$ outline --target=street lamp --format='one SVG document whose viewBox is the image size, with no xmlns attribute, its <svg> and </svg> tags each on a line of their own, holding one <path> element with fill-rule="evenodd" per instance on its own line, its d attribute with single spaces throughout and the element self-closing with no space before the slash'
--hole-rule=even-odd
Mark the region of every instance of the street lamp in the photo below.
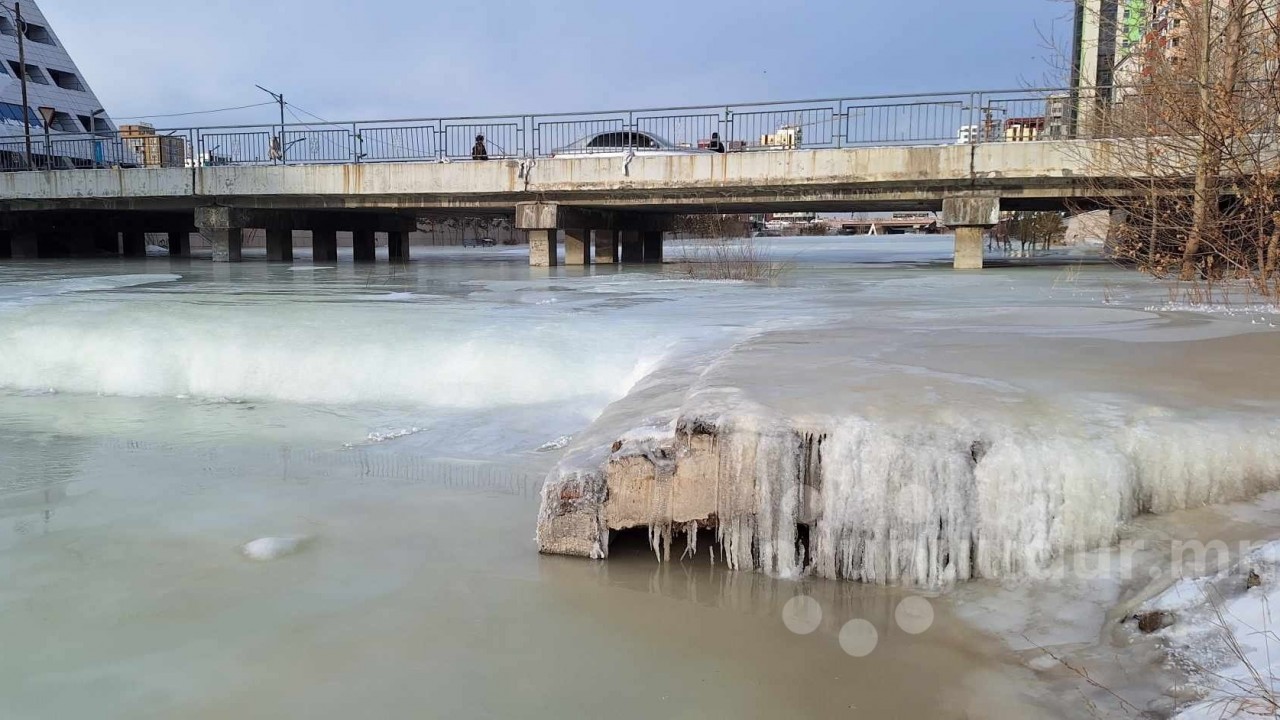
<svg viewBox="0 0 1280 720">
<path fill-rule="evenodd" d="M 259 85 L 254 85 L 260 90 L 270 95 L 279 106 L 280 110 L 280 126 L 279 133 L 272 145 L 273 154 L 278 154 L 278 160 L 283 164 L 287 164 L 287 148 L 284 143 L 285 123 L 285 114 L 286 102 L 282 93 L 276 93 Z"/>
<path fill-rule="evenodd" d="M 9 13 L 13 20 L 17 37 L 19 56 L 19 77 L 21 84 L 21 89 L 24 120 L 25 156 L 26 166 L 29 170 L 32 166 L 32 158 L 31 119 L 28 95 L 28 88 L 27 65 L 25 61 L 25 39 L 26 25 L 22 18 L 20 3 L 15 1 L 12 8 L 0 2 L 0 8 Z"/>
<path fill-rule="evenodd" d="M 90 113 L 90 125 L 89 132 L 93 134 L 97 134 L 98 117 L 106 114 L 106 110 L 102 108 L 98 108 Z"/>
</svg>

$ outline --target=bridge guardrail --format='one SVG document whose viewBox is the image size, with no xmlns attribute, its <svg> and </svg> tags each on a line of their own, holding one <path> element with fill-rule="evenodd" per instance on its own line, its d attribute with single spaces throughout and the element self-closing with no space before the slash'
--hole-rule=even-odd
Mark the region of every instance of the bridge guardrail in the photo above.
<svg viewBox="0 0 1280 720">
<path fill-rule="evenodd" d="M 163 129 L 150 136 L 115 132 L 33 134 L 29 166 L 24 141 L 11 135 L 0 143 L 0 171 L 117 167 L 176 167 L 202 165 L 327 164 L 451 161 L 471 159 L 476 136 L 483 135 L 490 159 L 539 157 L 655 149 L 676 152 L 707 150 L 717 136 L 729 153 L 887 145 L 971 144 L 1084 137 L 1076 118 L 1081 108 L 1108 89 L 1042 89 L 897 95 L 594 112 L 447 118 L 420 118 L 346 122 L 312 122 Z M 1099 137 L 1101 123 L 1090 123 L 1089 137 Z"/>
</svg>

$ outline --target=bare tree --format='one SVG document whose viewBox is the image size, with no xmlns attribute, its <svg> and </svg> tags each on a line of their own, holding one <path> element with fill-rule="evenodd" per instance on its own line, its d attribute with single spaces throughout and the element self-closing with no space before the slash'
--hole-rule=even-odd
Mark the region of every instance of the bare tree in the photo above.
<svg viewBox="0 0 1280 720">
<path fill-rule="evenodd" d="M 745 215 L 702 214 L 678 216 L 676 220 L 677 231 L 682 241 L 678 251 L 677 266 L 689 276 L 704 279 L 735 280 L 775 280 L 788 268 L 786 264 L 770 260 L 765 251 L 750 234 L 751 223 Z"/>
<path fill-rule="evenodd" d="M 1140 71 L 1131 75 L 1128 86 L 1114 88 L 1111 104 L 1081 110 L 1083 124 L 1109 140 L 1089 153 L 1094 175 L 1105 179 L 1095 192 L 1123 221 L 1115 230 L 1116 252 L 1154 275 L 1199 283 L 1233 280 L 1247 281 L 1251 290 L 1273 298 L 1280 289 L 1276 276 L 1280 238 L 1280 212 L 1275 189 L 1280 177 L 1280 33 L 1276 0 L 1204 0 L 1177 3 L 1165 33 L 1152 33 L 1138 58 Z"/>
</svg>

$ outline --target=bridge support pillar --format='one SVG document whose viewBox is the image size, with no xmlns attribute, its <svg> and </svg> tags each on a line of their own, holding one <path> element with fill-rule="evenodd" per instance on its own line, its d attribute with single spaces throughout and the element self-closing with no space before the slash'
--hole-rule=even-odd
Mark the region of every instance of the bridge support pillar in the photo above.
<svg viewBox="0 0 1280 720">
<path fill-rule="evenodd" d="M 388 250 L 389 260 L 394 263 L 405 263 L 409 261 L 410 252 L 409 233 L 402 231 L 388 231 Z"/>
<path fill-rule="evenodd" d="M 133 258 L 146 256 L 146 233 L 137 231 L 126 231 L 123 235 L 123 256 Z"/>
<path fill-rule="evenodd" d="M 565 265 L 591 265 L 591 231 L 582 229 L 568 229 L 564 231 L 565 237 Z"/>
<path fill-rule="evenodd" d="M 644 262 L 649 263 L 663 263 L 663 247 L 664 233 L 661 231 L 645 231 L 643 234 L 643 244 Z"/>
<path fill-rule="evenodd" d="M 998 224 L 1000 211 L 1000 198 L 989 196 L 964 196 L 944 199 L 942 218 L 943 224 L 955 230 L 955 248 L 954 265 L 955 269 L 982 269 L 984 265 L 983 244 L 983 235 L 985 230 Z"/>
<path fill-rule="evenodd" d="M 594 264 L 613 264 L 617 262 L 618 240 L 617 230 L 594 230 Z"/>
<path fill-rule="evenodd" d="M 333 228 L 312 229 L 313 262 L 337 262 L 337 230 Z"/>
<path fill-rule="evenodd" d="M 15 259 L 34 259 L 38 258 L 39 246 L 39 237 L 37 233 L 29 231 L 18 231 L 13 234 L 11 242 L 11 257 Z"/>
<path fill-rule="evenodd" d="M 219 206 L 196 207 L 194 224 L 200 233 L 209 243 L 212 249 L 212 260 L 217 263 L 238 262 L 242 261 L 243 230 L 248 224 L 249 214 L 244 210 Z"/>
<path fill-rule="evenodd" d="M 120 253 L 120 240 L 118 232 L 99 229 L 95 231 L 93 240 L 95 249 L 98 253 L 117 255 Z"/>
<path fill-rule="evenodd" d="M 558 263 L 558 230 L 552 229 L 536 229 L 528 231 L 530 267 L 555 267 Z"/>
<path fill-rule="evenodd" d="M 291 228 L 277 226 L 266 228 L 266 248 L 268 261 L 293 262 L 293 251 L 292 232 Z"/>
<path fill-rule="evenodd" d="M 168 249 L 170 257 L 190 257 L 190 233 L 185 230 L 168 231 Z"/>
<path fill-rule="evenodd" d="M 13 233 L 8 230 L 0 230 L 0 259 L 8 259 L 12 257 L 12 243 Z"/>
<path fill-rule="evenodd" d="M 621 263 L 642 263 L 645 259 L 645 255 L 644 251 L 645 247 L 643 238 L 640 231 L 624 230 L 620 232 L 621 254 Z"/>
<path fill-rule="evenodd" d="M 353 232 L 353 253 L 354 261 L 358 263 L 372 262 L 376 262 L 376 240 L 375 231 L 371 229 L 358 229 Z"/>
<path fill-rule="evenodd" d="M 201 232 L 211 245 L 213 261 L 225 263 L 232 262 L 240 262 L 242 258 L 242 249 L 243 237 L 241 228 L 206 228 Z"/>
<path fill-rule="evenodd" d="M 955 246 L 953 268 L 958 269 L 982 269 L 984 265 L 984 233 L 986 228 L 979 226 L 962 226 L 955 228 Z"/>
</svg>

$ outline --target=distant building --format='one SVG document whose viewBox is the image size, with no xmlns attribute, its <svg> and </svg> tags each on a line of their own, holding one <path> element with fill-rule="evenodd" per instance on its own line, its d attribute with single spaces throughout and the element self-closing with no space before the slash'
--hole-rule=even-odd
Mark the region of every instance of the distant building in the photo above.
<svg viewBox="0 0 1280 720">
<path fill-rule="evenodd" d="M 799 149 L 803 141 L 803 128 L 795 125 L 784 125 L 774 133 L 761 136 L 760 145 L 764 147 L 792 150 Z"/>
<path fill-rule="evenodd" d="M 9 4 L 0 5 L 0 151 L 0 168 L 17 169 L 25 160 L 24 122 L 31 127 L 35 165 L 92 167 L 96 165 L 119 164 L 125 161 L 118 147 L 107 141 L 93 141 L 91 133 L 111 134 L 117 129 L 34 0 L 22 0 L 21 7 L 25 28 L 24 36 L 26 68 L 20 67 L 16 18 Z M 44 147 L 44 124 L 39 110 L 42 106 L 52 110 L 48 131 L 53 144 L 47 153 Z M 28 105 L 24 112 L 20 77 L 26 76 L 28 88 Z M 80 135 L 81 142 L 70 142 L 64 135 Z"/>
<path fill-rule="evenodd" d="M 187 166 L 186 140 L 182 137 L 165 135 L 160 137 L 152 125 L 144 124 L 123 125 L 119 127 L 119 136 L 123 144 L 136 158 L 138 165 L 151 168 L 179 168 Z"/>
<path fill-rule="evenodd" d="M 957 137 L 956 144 L 961 145 L 970 144 L 978 141 L 981 137 L 981 128 L 977 125 L 964 125 L 959 128 L 957 132 Z"/>
<path fill-rule="evenodd" d="M 1064 93 L 1050 95 L 1046 100 L 1045 121 L 1041 137 L 1047 140 L 1067 139 L 1071 137 L 1071 95 Z"/>
<path fill-rule="evenodd" d="M 1026 142 L 1035 141 L 1040 139 L 1046 124 L 1046 117 L 1034 117 L 1009 118 L 1005 120 L 1003 128 L 1003 140 L 1007 142 Z"/>
</svg>

